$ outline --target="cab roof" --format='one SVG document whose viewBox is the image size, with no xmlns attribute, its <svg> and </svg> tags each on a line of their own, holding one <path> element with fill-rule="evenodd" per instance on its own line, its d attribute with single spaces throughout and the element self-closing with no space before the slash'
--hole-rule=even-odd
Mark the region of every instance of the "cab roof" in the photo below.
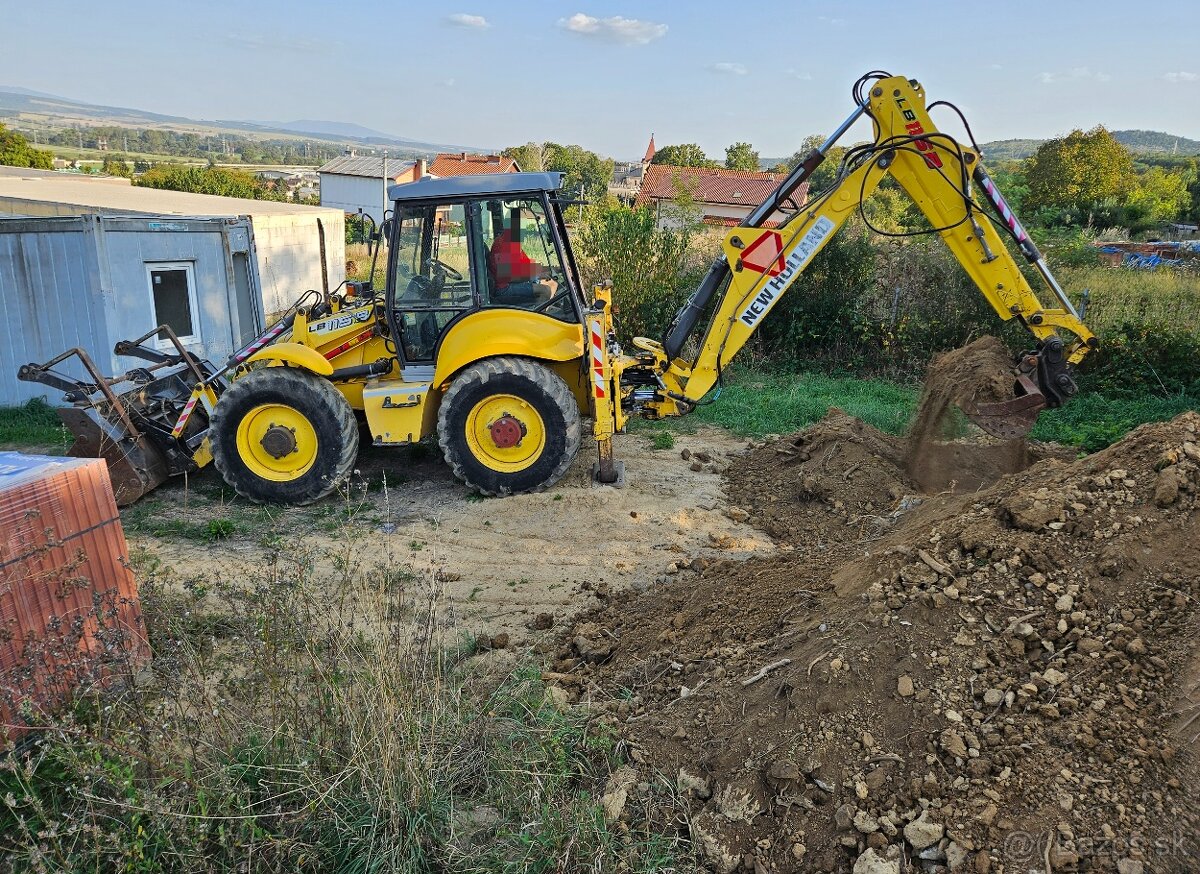
<svg viewBox="0 0 1200 874">
<path fill-rule="evenodd" d="M 553 192 L 562 188 L 562 173 L 558 172 L 520 172 L 516 173 L 483 174 L 441 178 L 426 176 L 414 182 L 388 186 L 388 200 L 445 200 L 492 195 L 510 195 L 546 191 Z"/>
</svg>

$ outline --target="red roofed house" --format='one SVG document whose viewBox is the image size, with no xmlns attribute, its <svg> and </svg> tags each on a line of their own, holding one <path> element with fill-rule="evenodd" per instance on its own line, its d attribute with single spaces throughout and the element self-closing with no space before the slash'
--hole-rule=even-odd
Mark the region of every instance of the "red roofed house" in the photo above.
<svg viewBox="0 0 1200 874">
<path fill-rule="evenodd" d="M 676 205 L 681 190 L 685 191 L 698 209 L 705 224 L 727 227 L 736 227 L 785 180 L 787 174 L 734 170 L 719 168 L 683 167 L 650 164 L 646 170 L 634 206 L 647 206 L 657 211 L 659 227 L 678 226 L 680 219 Z M 798 208 L 804 205 L 807 195 L 807 183 L 802 183 L 794 198 Z M 766 226 L 776 226 L 786 220 L 788 214 L 776 212 L 766 221 Z"/>
<path fill-rule="evenodd" d="M 429 174 L 436 177 L 451 177 L 473 175 L 519 172 L 519 167 L 514 159 L 500 155 L 483 155 L 464 152 L 460 153 L 439 153 L 428 168 Z"/>
</svg>

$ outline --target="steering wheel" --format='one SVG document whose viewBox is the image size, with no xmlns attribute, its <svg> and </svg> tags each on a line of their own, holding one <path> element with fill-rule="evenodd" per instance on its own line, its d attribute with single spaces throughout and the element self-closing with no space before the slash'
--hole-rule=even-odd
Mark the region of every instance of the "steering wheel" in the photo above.
<svg viewBox="0 0 1200 874">
<path fill-rule="evenodd" d="M 446 276 L 455 281 L 463 281 L 464 275 L 453 267 L 438 259 L 431 258 L 426 261 L 426 267 L 435 267 Z"/>
</svg>

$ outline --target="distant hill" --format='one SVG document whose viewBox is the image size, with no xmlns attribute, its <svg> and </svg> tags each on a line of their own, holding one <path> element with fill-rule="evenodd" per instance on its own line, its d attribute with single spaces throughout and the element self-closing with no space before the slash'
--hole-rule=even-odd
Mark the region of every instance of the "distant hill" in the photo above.
<svg viewBox="0 0 1200 874">
<path fill-rule="evenodd" d="M 1159 131 L 1133 130 L 1111 131 L 1114 138 L 1136 154 L 1157 154 L 1200 155 L 1200 141 Z M 984 143 L 980 146 L 986 159 L 990 161 L 1017 160 L 1030 157 L 1046 139 L 1010 139 Z"/>
<path fill-rule="evenodd" d="M 261 124 L 279 129 L 305 133 L 316 133 L 332 135 L 356 137 L 366 139 L 401 139 L 388 134 L 360 125 L 352 123 L 318 120 L 298 120 L 278 123 L 265 122 Z"/>
<path fill-rule="evenodd" d="M 402 148 L 412 152 L 464 151 L 488 151 L 477 147 L 422 141 L 395 136 L 353 123 L 311 120 L 276 123 L 223 120 L 201 120 L 149 112 L 132 108 L 98 105 L 45 94 L 16 86 L 0 86 L 0 121 L 17 127 L 54 128 L 84 127 L 101 125 L 146 129 L 163 129 L 208 135 L 234 132 L 269 137 L 318 140 L 340 145 L 359 146 L 364 145 Z"/>
<path fill-rule="evenodd" d="M 17 86 L 4 85 L 0 85 L 0 91 L 21 95 L 33 97 L 47 98 L 55 100 L 63 100 L 58 96 Z"/>
</svg>

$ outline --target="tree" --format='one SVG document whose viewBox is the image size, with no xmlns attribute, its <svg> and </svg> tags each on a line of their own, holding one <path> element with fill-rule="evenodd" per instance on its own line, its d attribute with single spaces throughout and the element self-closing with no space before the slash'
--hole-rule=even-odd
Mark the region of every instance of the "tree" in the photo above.
<svg viewBox="0 0 1200 874">
<path fill-rule="evenodd" d="M 809 191 L 814 194 L 830 186 L 833 182 L 846 151 L 845 147 L 835 146 L 830 148 L 826 154 L 825 159 L 809 177 Z M 824 143 L 826 137 L 819 134 L 813 134 L 804 138 L 801 144 L 801 148 L 790 157 L 772 169 L 776 172 L 789 173 L 795 169 L 811 151 Z"/>
<path fill-rule="evenodd" d="M 597 154 L 577 145 L 560 145 L 548 142 L 543 145 L 546 151 L 545 170 L 562 172 L 564 176 L 563 185 L 568 193 L 582 192 L 584 200 L 595 201 L 600 200 L 606 195 L 609 182 L 612 178 L 613 164 L 612 159 L 603 159 Z"/>
<path fill-rule="evenodd" d="M 1145 229 L 1164 222 L 1175 220 L 1189 209 L 1191 202 L 1190 183 L 1195 179 L 1190 172 L 1171 173 L 1160 167 L 1153 167 L 1138 177 L 1126 200 L 1124 210 L 1124 222 L 1133 230 Z"/>
<path fill-rule="evenodd" d="M 599 201 L 605 197 L 613 168 L 612 160 L 602 158 L 597 154 L 578 145 L 563 145 L 552 142 L 537 143 L 532 142 L 504 149 L 502 154 L 515 160 L 522 171 L 538 172 L 543 171 L 564 173 L 563 186 L 567 195 L 578 196 L 582 190 L 584 200 Z"/>
<path fill-rule="evenodd" d="M 101 173 L 106 175 L 124 177 L 128 178 L 132 177 L 132 172 L 128 164 L 124 159 L 117 156 L 104 158 L 101 168 Z"/>
<path fill-rule="evenodd" d="M 699 145 L 694 143 L 681 144 L 665 146 L 657 150 L 651 162 L 656 164 L 685 167 L 716 167 L 717 163 L 709 159 Z"/>
<path fill-rule="evenodd" d="M 160 164 L 153 167 L 136 180 L 133 184 L 141 186 L 222 196 L 268 200 L 283 200 L 268 184 L 249 172 L 212 167 L 193 167 L 169 166 Z"/>
<path fill-rule="evenodd" d="M 23 135 L 15 131 L 8 131 L 4 125 L 0 123 L 0 165 L 39 169 L 53 169 L 53 157 L 52 153 L 32 147 Z"/>
<path fill-rule="evenodd" d="M 515 160 L 521 171 L 534 172 L 540 172 L 547 169 L 548 154 L 545 143 L 529 142 L 521 146 L 516 146 L 505 149 L 501 154 Z"/>
<path fill-rule="evenodd" d="M 1086 132 L 1076 129 L 1063 138 L 1050 140 L 1042 144 L 1028 161 L 1025 172 L 1028 188 L 1025 204 L 1032 210 L 1051 209 L 1088 211 L 1095 205 L 1111 199 L 1122 201 L 1130 190 L 1134 175 L 1132 156 L 1102 125 Z"/>
<path fill-rule="evenodd" d="M 726 148 L 725 168 L 734 170 L 755 171 L 761 170 L 758 151 L 754 150 L 750 143 L 742 142 L 736 142 Z"/>
</svg>

